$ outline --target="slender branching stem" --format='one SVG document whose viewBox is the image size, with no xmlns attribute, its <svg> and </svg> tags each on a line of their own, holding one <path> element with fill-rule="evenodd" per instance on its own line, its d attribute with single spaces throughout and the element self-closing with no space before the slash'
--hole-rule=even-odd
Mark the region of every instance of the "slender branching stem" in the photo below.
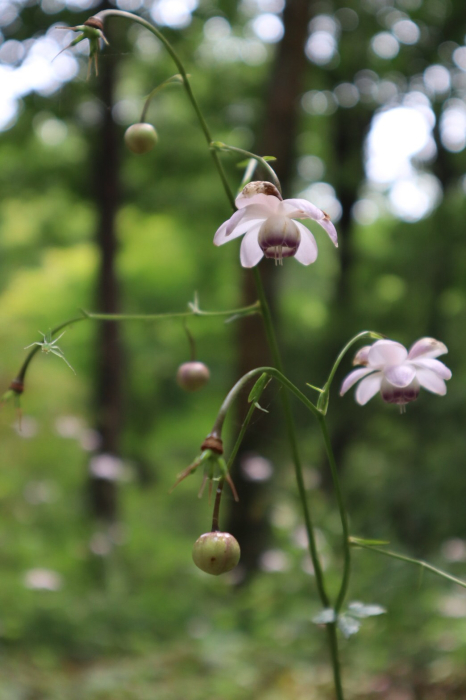
<svg viewBox="0 0 466 700">
<path fill-rule="evenodd" d="M 181 76 L 189 99 L 196 114 L 201 128 L 208 144 L 215 165 L 231 207 L 235 208 L 235 199 L 226 177 L 216 149 L 209 146 L 214 140 L 212 136 L 192 90 L 187 73 L 180 58 L 166 37 L 152 24 L 140 17 L 131 13 L 119 10 L 110 9 L 99 12 L 96 16 L 103 21 L 109 17 L 120 17 L 137 23 L 143 26 L 162 42 L 176 65 Z M 319 596 L 324 607 L 329 607 L 329 599 L 325 589 L 323 573 L 318 556 L 312 520 L 307 501 L 302 468 L 298 447 L 296 431 L 287 392 L 282 392 L 282 403 L 285 416 L 286 427 L 292 455 L 300 500 L 302 506 Z M 258 269 L 254 268 L 253 272 L 258 294 L 268 342 L 276 369 L 280 373 L 284 384 L 283 366 L 269 307 Z M 336 635 L 333 640 L 329 642 L 335 680 L 335 684 L 338 700 L 343 700 L 341 685 Z M 312 412 L 318 412 L 316 408 L 307 398 L 302 395 L 306 401 L 312 406 Z"/>
<path fill-rule="evenodd" d="M 362 543 L 359 539 L 354 541 L 350 538 L 350 545 L 376 552 L 385 556 L 416 565 L 464 588 L 466 588 L 466 582 L 422 560 L 421 560 L 397 553 L 387 549 Z"/>
<path fill-rule="evenodd" d="M 197 304 L 189 304 L 189 311 L 181 312 L 150 314 L 113 314 L 97 313 L 81 310 L 80 315 L 67 320 L 54 327 L 50 332 L 51 339 L 63 329 L 82 321 L 89 320 L 108 322 L 145 321 L 152 321 L 167 320 L 176 318 L 180 318 L 184 319 L 197 316 L 206 317 L 241 316 L 261 311 L 259 301 L 253 304 L 245 307 L 224 311 L 205 311 L 200 309 Z M 33 358 L 40 349 L 40 345 L 35 345 L 28 354 L 19 371 L 16 378 L 19 382 L 23 382 L 30 363 Z"/>
<path fill-rule="evenodd" d="M 100 12 L 95 16 L 103 21 L 109 17 L 118 17 L 135 22 L 143 26 L 160 40 L 164 45 L 172 59 L 177 67 L 179 72 L 183 79 L 183 83 L 188 97 L 195 112 L 206 140 L 209 146 L 213 139 L 208 126 L 201 111 L 193 92 L 190 84 L 188 75 L 181 60 L 172 45 L 160 31 L 154 25 L 142 18 L 134 14 L 119 10 L 109 9 Z M 228 199 L 233 209 L 234 207 L 234 198 L 228 183 L 217 152 L 211 148 L 211 154 Z"/>
<path fill-rule="evenodd" d="M 340 611 L 345 599 L 348 588 L 351 570 L 351 550 L 349 538 L 349 533 L 348 518 L 343 499 L 337 467 L 324 414 L 319 414 L 318 419 L 322 434 L 328 459 L 330 466 L 339 512 L 342 528 L 343 547 L 344 557 L 343 574 L 340 588 L 334 608 L 336 616 Z"/>
</svg>

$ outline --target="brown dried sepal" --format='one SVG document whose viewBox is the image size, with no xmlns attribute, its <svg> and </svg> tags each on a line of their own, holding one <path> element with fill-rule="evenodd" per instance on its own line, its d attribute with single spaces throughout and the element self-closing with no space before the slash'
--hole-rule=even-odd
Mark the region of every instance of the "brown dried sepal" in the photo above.
<svg viewBox="0 0 466 700">
<path fill-rule="evenodd" d="M 24 389 L 24 383 L 21 379 L 15 378 L 10 384 L 9 389 L 19 395 L 23 393 Z"/>
<path fill-rule="evenodd" d="M 251 197 L 258 194 L 262 194 L 274 196 L 281 200 L 283 199 L 282 196 L 276 186 L 269 182 L 265 181 L 254 181 L 247 184 L 242 190 L 241 194 L 246 197 Z"/>
<path fill-rule="evenodd" d="M 93 16 L 84 22 L 84 26 L 88 26 L 99 30 L 103 32 L 103 27 L 104 29 L 103 23 L 100 19 L 94 16 Z"/>
<path fill-rule="evenodd" d="M 201 451 L 210 450 L 217 454 L 222 455 L 224 451 L 223 448 L 223 444 L 222 440 L 218 437 L 213 435 L 209 435 L 204 441 L 201 446 Z"/>
</svg>

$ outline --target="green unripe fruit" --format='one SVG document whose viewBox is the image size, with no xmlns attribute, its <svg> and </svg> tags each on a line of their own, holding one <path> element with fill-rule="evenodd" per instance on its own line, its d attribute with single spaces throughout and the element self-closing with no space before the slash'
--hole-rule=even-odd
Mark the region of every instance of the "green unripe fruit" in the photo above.
<svg viewBox="0 0 466 700">
<path fill-rule="evenodd" d="M 183 364 L 178 368 L 177 375 L 177 382 L 180 387 L 186 391 L 191 392 L 196 391 L 203 387 L 209 380 L 210 376 L 210 372 L 208 368 L 204 363 L 196 361 L 192 361 Z"/>
<path fill-rule="evenodd" d="M 206 573 L 218 576 L 235 568 L 239 561 L 240 557 L 240 548 L 238 542 L 231 534 L 224 532 L 209 532 L 200 536 L 194 545 L 192 554 L 193 560 L 197 567 Z"/>
<path fill-rule="evenodd" d="M 124 137 L 127 146 L 134 154 L 144 154 L 150 152 L 156 144 L 158 140 L 157 132 L 151 124 L 147 123 L 135 123 L 126 130 Z"/>
</svg>

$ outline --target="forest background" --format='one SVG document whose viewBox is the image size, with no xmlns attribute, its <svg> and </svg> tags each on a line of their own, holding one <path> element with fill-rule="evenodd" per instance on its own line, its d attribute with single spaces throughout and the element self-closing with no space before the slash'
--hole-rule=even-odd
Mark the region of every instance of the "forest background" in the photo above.
<svg viewBox="0 0 466 700">
<path fill-rule="evenodd" d="M 237 574 L 212 580 L 191 564 L 192 543 L 211 526 L 208 499 L 198 500 L 199 478 L 193 475 L 168 496 L 176 475 L 194 459 L 226 392 L 245 369 L 269 363 L 258 316 L 225 324 L 222 319 L 192 318 L 187 323 L 196 340 L 198 358 L 211 367 L 211 383 L 197 394 L 184 394 L 174 381 L 178 365 L 190 358 L 184 325 L 177 320 L 111 325 L 85 321 L 68 330 L 59 343 L 77 375 L 55 356 L 36 356 L 27 378 L 21 430 L 11 401 L 0 412 L 0 698 L 214 700 L 332 697 L 322 632 L 310 622 L 319 609 L 281 417 L 280 390 L 272 387 L 262 404 L 270 413 L 255 416 L 233 475 L 242 496 L 239 506 L 225 498 L 222 522 L 238 537 L 244 554 Z M 353 534 L 390 540 L 392 548 L 428 560 L 466 578 L 465 439 L 466 248 L 464 244 L 466 111 L 466 11 L 463 0 L 349 0 L 344 2 L 283 0 L 119 0 L 116 7 L 152 16 L 180 52 L 216 140 L 274 157 L 286 196 L 303 196 L 330 213 L 340 235 L 339 251 L 319 235 L 319 259 L 308 269 L 289 259 L 281 269 L 268 260 L 259 265 L 273 302 L 288 375 L 299 387 L 322 384 L 340 347 L 359 330 L 372 329 L 408 345 L 424 335 L 445 341 L 453 377 L 444 400 L 424 393 L 403 416 L 377 399 L 363 409 L 334 389 L 328 414 Z M 141 28 L 110 19 L 106 28 L 110 45 L 99 58 L 99 76 L 86 81 L 85 42 L 53 59 L 74 35 L 54 27 L 78 25 L 104 6 L 88 0 L 0 1 L 0 380 L 5 392 L 26 355 L 23 348 L 80 309 L 148 313 L 184 311 L 197 291 L 202 309 L 223 310 L 254 302 L 249 272 L 240 269 L 236 244 L 216 250 L 212 235 L 231 212 L 183 89 L 171 85 L 154 98 L 148 117 L 159 133 L 158 147 L 141 158 L 126 151 L 124 129 L 139 118 L 146 94 L 176 72 L 160 43 Z M 349 599 L 384 605 L 388 615 L 366 622 L 358 635 L 341 645 L 348 697 L 399 700 L 465 697 L 466 595 L 460 588 L 374 553 L 357 551 Z M 308 415 L 295 406 L 302 452 L 325 564 L 338 583 L 340 529 L 322 445 Z M 237 157 L 221 156 L 234 189 L 242 180 Z M 232 441 L 243 418 L 240 407 L 228 430 Z M 349 370 L 349 361 L 339 369 L 338 380 Z"/>
</svg>

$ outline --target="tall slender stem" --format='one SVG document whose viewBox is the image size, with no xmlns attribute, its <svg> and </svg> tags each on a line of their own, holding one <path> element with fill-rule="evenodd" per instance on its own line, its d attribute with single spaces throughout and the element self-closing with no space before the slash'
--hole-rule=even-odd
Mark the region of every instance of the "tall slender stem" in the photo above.
<svg viewBox="0 0 466 700">
<path fill-rule="evenodd" d="M 285 416 L 286 428 L 295 470 L 296 479 L 309 541 L 309 548 L 314 568 L 319 596 L 324 607 L 329 607 L 329 599 L 325 589 L 323 573 L 318 555 L 314 532 L 313 524 L 308 504 L 294 421 L 289 400 L 286 392 L 282 392 L 282 404 Z M 163 43 L 176 65 L 183 79 L 185 88 L 189 99 L 197 116 L 228 199 L 233 209 L 235 205 L 235 199 L 215 148 L 210 148 L 213 139 L 193 92 L 185 69 L 178 55 L 167 39 L 155 26 L 138 16 L 127 12 L 112 9 L 100 12 L 97 16 L 103 21 L 106 17 L 117 16 L 136 22 L 145 27 Z M 272 354 L 274 365 L 279 371 L 283 373 L 283 365 L 273 325 L 272 317 L 261 279 L 259 271 L 254 267 L 254 277 L 261 306 L 268 343 Z M 335 679 L 335 684 L 338 700 L 343 700 L 341 685 L 336 635 L 330 642 L 330 649 Z"/>
<path fill-rule="evenodd" d="M 320 413 L 318 419 L 324 442 L 331 471 L 340 517 L 342 528 L 344 559 L 344 563 L 343 574 L 340 588 L 334 608 L 336 616 L 338 615 L 344 601 L 348 588 L 351 570 L 351 553 L 350 536 L 347 515 L 343 499 L 337 467 L 324 415 Z"/>
</svg>

